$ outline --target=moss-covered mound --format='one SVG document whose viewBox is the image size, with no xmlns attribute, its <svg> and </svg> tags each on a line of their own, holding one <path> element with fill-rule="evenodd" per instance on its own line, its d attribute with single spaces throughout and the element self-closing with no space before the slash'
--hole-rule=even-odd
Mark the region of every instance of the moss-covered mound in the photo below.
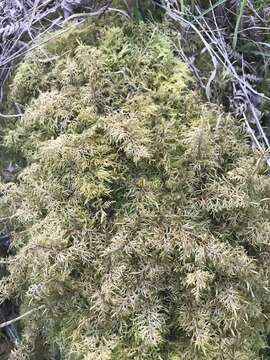
<svg viewBox="0 0 270 360">
<path fill-rule="evenodd" d="M 269 288 L 268 282 L 270 230 L 269 214 L 270 180 L 264 173 L 263 161 L 249 148 L 243 129 L 232 119 L 218 111 L 205 107 L 194 90 L 186 67 L 174 56 L 172 44 L 152 26 L 124 24 L 120 27 L 105 27 L 90 23 L 59 37 L 42 50 L 31 54 L 19 67 L 11 85 L 10 95 L 25 111 L 25 115 L 7 130 L 4 141 L 7 150 L 15 151 L 27 164 L 14 183 L 1 184 L 1 225 L 7 225 L 13 236 L 13 254 L 9 262 L 9 275 L 0 282 L 1 297 L 16 299 L 23 313 L 31 309 L 37 309 L 24 319 L 22 326 L 22 346 L 12 355 L 17 359 L 41 359 L 41 347 L 46 350 L 46 358 L 58 351 L 63 360 L 112 360 L 139 359 L 166 360 L 225 359 L 250 360 L 260 359 L 267 324 Z"/>
</svg>

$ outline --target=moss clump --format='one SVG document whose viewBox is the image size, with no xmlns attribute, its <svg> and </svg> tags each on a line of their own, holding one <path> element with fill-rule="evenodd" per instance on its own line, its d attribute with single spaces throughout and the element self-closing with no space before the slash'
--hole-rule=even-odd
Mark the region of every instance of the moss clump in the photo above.
<svg viewBox="0 0 270 360">
<path fill-rule="evenodd" d="M 0 284 L 2 296 L 16 298 L 21 305 L 21 312 L 43 305 L 23 321 L 23 344 L 15 355 L 19 358 L 37 358 L 32 346 L 41 339 L 52 351 L 59 348 L 63 359 L 73 360 L 160 359 L 259 359 L 264 342 L 263 333 L 268 309 L 269 223 L 270 182 L 264 171 L 263 164 L 247 145 L 244 131 L 234 120 L 202 104 L 192 85 L 187 69 L 174 55 L 170 41 L 151 26 L 124 24 L 120 27 L 105 27 L 89 24 L 76 31 L 77 40 L 69 44 L 70 33 L 59 38 L 46 49 L 57 58 L 44 67 L 40 60 L 43 54 L 34 53 L 37 72 L 32 73 L 28 58 L 19 68 L 10 89 L 18 95 L 26 110 L 25 116 L 6 132 L 4 140 L 6 147 L 20 154 L 28 163 L 16 182 L 2 185 L 1 210 L 4 217 L 10 216 L 9 227 L 13 234 L 15 255 L 10 259 L 9 274 Z M 36 75 L 41 73 L 47 87 L 37 94 Z M 90 37 L 99 40 L 89 44 L 86 31 Z"/>
</svg>

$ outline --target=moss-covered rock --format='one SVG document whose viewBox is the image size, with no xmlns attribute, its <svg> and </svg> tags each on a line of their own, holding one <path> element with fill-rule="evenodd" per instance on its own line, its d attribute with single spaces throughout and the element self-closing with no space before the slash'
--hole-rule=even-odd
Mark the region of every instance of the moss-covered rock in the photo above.
<svg viewBox="0 0 270 360">
<path fill-rule="evenodd" d="M 39 358 L 32 345 L 42 342 L 51 354 L 58 348 L 63 359 L 74 360 L 162 359 L 166 360 L 195 359 L 259 359 L 264 342 L 263 334 L 268 310 L 269 278 L 269 216 L 270 180 L 264 173 L 264 161 L 249 148 L 244 130 L 235 120 L 203 104 L 194 89 L 186 66 L 175 57 L 171 42 L 152 26 L 127 24 L 106 27 L 90 23 L 49 43 L 46 49 L 48 58 L 44 63 L 44 53 L 36 51 L 20 65 L 11 85 L 11 93 L 25 109 L 25 115 L 6 131 L 4 141 L 6 148 L 16 152 L 27 164 L 15 183 L 1 185 L 1 214 L 13 235 L 14 254 L 9 263 L 9 275 L 0 282 L 2 298 L 15 298 L 21 305 L 21 312 L 38 308 L 23 321 L 23 343 L 13 355 L 16 359 Z"/>
</svg>

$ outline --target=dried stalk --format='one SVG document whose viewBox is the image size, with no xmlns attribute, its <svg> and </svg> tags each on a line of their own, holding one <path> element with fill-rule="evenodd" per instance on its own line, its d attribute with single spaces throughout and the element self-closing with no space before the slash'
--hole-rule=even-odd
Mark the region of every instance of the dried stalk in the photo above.
<svg viewBox="0 0 270 360">
<path fill-rule="evenodd" d="M 38 307 L 30 310 L 27 312 L 13 319 L 7 321 L 0 324 L 0 329 L 4 328 L 11 325 L 11 324 L 15 323 L 24 318 L 32 314 L 32 313 L 42 309 L 46 307 L 43 305 L 42 305 Z"/>
<path fill-rule="evenodd" d="M 232 49 L 228 40 L 219 26 L 213 9 L 217 6 L 213 5 L 209 10 L 202 12 L 198 6 L 196 8 L 197 16 L 189 12 L 189 20 L 179 11 L 172 6 L 173 1 L 167 0 L 162 6 L 169 18 L 176 22 L 178 29 L 185 31 L 191 31 L 197 35 L 203 45 L 205 51 L 207 51 L 211 59 L 213 66 L 211 73 L 206 85 L 203 85 L 207 98 L 211 99 L 211 86 L 216 77 L 217 67 L 219 64 L 225 71 L 231 75 L 234 92 L 230 98 L 235 107 L 234 110 L 237 115 L 243 117 L 254 146 L 259 149 L 261 153 L 263 153 L 268 164 L 270 167 L 270 159 L 268 155 L 270 148 L 270 143 L 258 117 L 257 103 L 258 99 L 263 99 L 270 100 L 266 95 L 258 92 L 254 86 L 248 79 L 248 75 L 245 76 L 244 65 L 242 69 L 242 75 L 239 75 L 235 67 L 234 62 L 240 60 L 234 56 L 241 56 Z M 192 70 L 202 83 L 198 69 L 195 72 L 193 66 Z M 211 13 L 211 26 L 209 23 L 209 18 L 205 15 Z M 184 59 L 188 59 L 184 53 L 183 48 L 178 52 L 184 54 Z M 256 72 L 250 78 L 257 80 Z M 246 68 L 251 68 L 249 64 L 245 63 Z M 239 99 L 241 99 L 241 104 L 238 104 Z M 238 28 L 238 34 L 242 30 Z"/>
</svg>

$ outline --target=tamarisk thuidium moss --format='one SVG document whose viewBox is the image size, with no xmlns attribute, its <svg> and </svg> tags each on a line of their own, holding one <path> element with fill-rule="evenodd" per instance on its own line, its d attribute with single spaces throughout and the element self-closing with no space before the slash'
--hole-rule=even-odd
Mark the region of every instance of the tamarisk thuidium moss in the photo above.
<svg viewBox="0 0 270 360">
<path fill-rule="evenodd" d="M 172 43 L 157 27 L 141 24 L 104 25 L 104 21 L 87 23 L 60 36 L 28 55 L 18 67 L 9 89 L 9 101 L 16 101 L 24 111 L 24 116 L 6 128 L 3 140 L 6 150 L 17 154 L 25 165 L 14 183 L 1 184 L 0 213 L 13 237 L 13 255 L 9 259 L 9 274 L 0 281 L 1 298 L 15 298 L 22 312 L 44 305 L 22 321 L 22 344 L 12 355 L 14 359 L 40 359 L 40 341 L 50 354 L 58 347 L 62 359 L 75 360 L 158 359 L 179 360 L 258 359 L 265 344 L 269 306 L 269 255 L 270 231 L 269 212 L 270 182 L 260 155 L 252 151 L 241 123 L 201 100 L 186 66 L 175 56 Z"/>
</svg>

